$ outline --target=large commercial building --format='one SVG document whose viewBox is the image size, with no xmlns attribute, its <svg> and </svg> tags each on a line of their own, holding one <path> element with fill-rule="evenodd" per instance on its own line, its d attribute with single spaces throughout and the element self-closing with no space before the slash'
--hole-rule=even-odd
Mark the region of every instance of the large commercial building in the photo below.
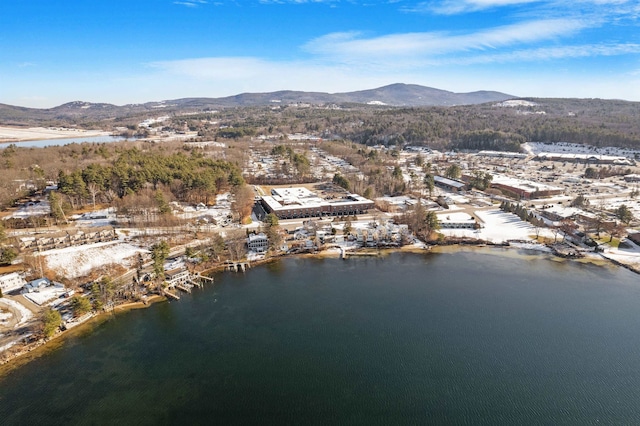
<svg viewBox="0 0 640 426">
<path fill-rule="evenodd" d="M 515 196 L 518 196 L 522 199 L 533 199 L 549 197 L 560 195 L 564 192 L 563 188 L 522 179 L 511 178 L 503 175 L 494 175 L 493 179 L 491 183 L 491 187 L 503 190 L 508 192 Z"/>
<path fill-rule="evenodd" d="M 541 161 L 548 161 L 571 162 L 597 164 L 608 164 L 624 166 L 625 165 L 634 165 L 634 161 L 628 158 L 621 156 L 614 156 L 595 154 L 571 153 L 557 153 L 541 152 L 534 158 Z"/>
<path fill-rule="evenodd" d="M 526 159 L 529 155 L 525 153 L 510 152 L 502 151 L 493 151 L 485 150 L 478 152 L 477 156 L 492 157 L 502 158 L 521 159 Z"/>
<path fill-rule="evenodd" d="M 347 194 L 339 198 L 323 199 L 313 192 L 303 187 L 292 187 L 290 188 L 279 188 L 270 190 L 272 195 L 260 197 L 260 203 L 266 212 L 275 214 L 280 219 L 308 218 L 316 217 L 361 214 L 365 213 L 370 209 L 374 209 L 374 202 L 359 195 L 355 194 Z"/>
</svg>

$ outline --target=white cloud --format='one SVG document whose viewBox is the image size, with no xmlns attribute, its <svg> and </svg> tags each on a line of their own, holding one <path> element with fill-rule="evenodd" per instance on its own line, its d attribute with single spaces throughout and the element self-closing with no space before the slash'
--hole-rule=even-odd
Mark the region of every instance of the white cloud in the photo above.
<svg viewBox="0 0 640 426">
<path fill-rule="evenodd" d="M 266 4 L 297 4 L 318 3 L 336 3 L 340 1 L 341 0 L 259 0 L 259 3 Z"/>
<path fill-rule="evenodd" d="M 573 34 L 589 26 L 585 21 L 566 19 L 554 19 L 526 22 L 463 34 L 453 34 L 445 32 L 431 32 L 396 34 L 367 38 L 358 32 L 335 33 L 320 37 L 307 43 L 304 47 L 309 52 L 331 58 L 347 61 L 381 60 L 395 62 L 402 57 L 408 58 L 411 62 L 415 62 L 416 58 L 428 59 L 443 55 L 479 50 L 488 50 L 546 41 Z"/>
<path fill-rule="evenodd" d="M 534 3 L 538 3 L 542 0 L 445 0 L 441 2 L 421 2 L 414 6 L 408 6 L 401 9 L 407 12 L 416 12 L 420 13 L 433 12 L 433 13 L 449 15 L 453 14 L 473 12 L 500 7 Z"/>
<path fill-rule="evenodd" d="M 406 12 L 423 13 L 431 13 L 447 15 L 478 12 L 487 10 L 524 5 L 531 6 L 535 9 L 539 7 L 539 11 L 552 10 L 560 14 L 567 13 L 575 13 L 586 12 L 585 8 L 592 8 L 600 9 L 601 12 L 610 12 L 602 7 L 621 6 L 627 6 L 618 11 L 622 13 L 629 13 L 635 9 L 637 13 L 638 6 L 634 1 L 628 0 L 440 0 L 438 1 L 423 1 L 411 6 L 405 6 L 401 9 Z"/>
<path fill-rule="evenodd" d="M 621 44 L 593 44 L 569 46 L 545 47 L 530 49 L 518 50 L 509 52 L 453 58 L 441 61 L 440 65 L 449 64 L 465 65 L 497 63 L 536 62 L 572 58 L 579 58 L 613 56 L 640 53 L 640 44 L 632 43 L 625 43 Z"/>
<path fill-rule="evenodd" d="M 194 8 L 200 5 L 209 3 L 205 0 L 188 0 L 186 1 L 174 1 L 173 4 L 180 5 L 192 8 Z"/>
</svg>

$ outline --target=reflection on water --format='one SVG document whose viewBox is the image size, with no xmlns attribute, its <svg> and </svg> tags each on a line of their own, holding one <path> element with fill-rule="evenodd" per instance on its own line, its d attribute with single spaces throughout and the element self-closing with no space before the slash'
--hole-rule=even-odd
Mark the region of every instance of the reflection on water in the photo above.
<svg viewBox="0 0 640 426">
<path fill-rule="evenodd" d="M 97 325 L 92 334 L 71 337 L 64 346 L 0 378 L 0 417 L 4 424 L 81 423 L 225 423 L 297 424 L 303 423 L 396 424 L 527 424 L 534 423 L 557 424 L 640 424 L 640 370 L 636 367 L 640 354 L 637 326 L 640 321 L 640 287 L 636 276 L 629 271 L 568 262 L 557 264 L 540 257 L 494 256 L 502 251 L 487 250 L 449 254 L 393 254 L 383 258 L 324 259 L 320 260 L 292 258 L 237 274 L 219 274 L 214 285 L 173 302 L 131 312 Z"/>
</svg>

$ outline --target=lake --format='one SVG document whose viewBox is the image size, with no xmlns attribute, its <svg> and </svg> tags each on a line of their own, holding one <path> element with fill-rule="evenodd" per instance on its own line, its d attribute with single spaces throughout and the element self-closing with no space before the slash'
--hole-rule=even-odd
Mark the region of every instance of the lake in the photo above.
<svg viewBox="0 0 640 426">
<path fill-rule="evenodd" d="M 46 139 L 26 141 L 5 143 L 0 143 L 0 150 L 14 144 L 16 147 L 35 148 L 40 148 L 50 146 L 60 146 L 75 143 L 104 143 L 122 141 L 128 139 L 124 137 L 104 135 L 105 136 L 97 136 L 73 138 L 66 138 Z"/>
<path fill-rule="evenodd" d="M 289 258 L 236 274 L 228 272 L 215 276 L 216 283 L 176 301 L 125 313 L 95 326 L 92 332 L 69 338 L 64 345 L 0 378 L 0 417 L 2 425 L 73 424 L 382 424 L 640 424 L 640 279 L 626 269 L 561 261 L 500 248 L 444 254 L 393 253 L 382 258 L 321 259 Z"/>
</svg>

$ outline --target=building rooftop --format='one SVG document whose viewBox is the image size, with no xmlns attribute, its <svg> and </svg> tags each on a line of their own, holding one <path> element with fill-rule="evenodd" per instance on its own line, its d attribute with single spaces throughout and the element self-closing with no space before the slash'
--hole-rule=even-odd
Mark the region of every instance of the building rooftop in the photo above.
<svg viewBox="0 0 640 426">
<path fill-rule="evenodd" d="M 541 183 L 523 179 L 514 178 L 502 175 L 495 174 L 491 183 L 504 185 L 523 190 L 528 192 L 543 191 L 564 191 L 564 188 Z"/>
<path fill-rule="evenodd" d="M 439 176 L 434 176 L 434 182 L 443 184 L 449 186 L 459 188 L 463 188 L 467 185 L 465 183 L 450 179 L 445 177 Z"/>
<path fill-rule="evenodd" d="M 320 208 L 324 205 L 333 205 L 367 203 L 372 203 L 372 201 L 357 194 L 348 194 L 340 198 L 334 198 L 324 199 L 320 197 L 315 193 L 303 187 L 293 187 L 289 188 L 275 188 L 271 190 L 271 196 L 264 196 L 260 198 L 268 205 L 270 209 L 275 211 L 284 209 L 300 207 L 309 208 Z"/>
</svg>

